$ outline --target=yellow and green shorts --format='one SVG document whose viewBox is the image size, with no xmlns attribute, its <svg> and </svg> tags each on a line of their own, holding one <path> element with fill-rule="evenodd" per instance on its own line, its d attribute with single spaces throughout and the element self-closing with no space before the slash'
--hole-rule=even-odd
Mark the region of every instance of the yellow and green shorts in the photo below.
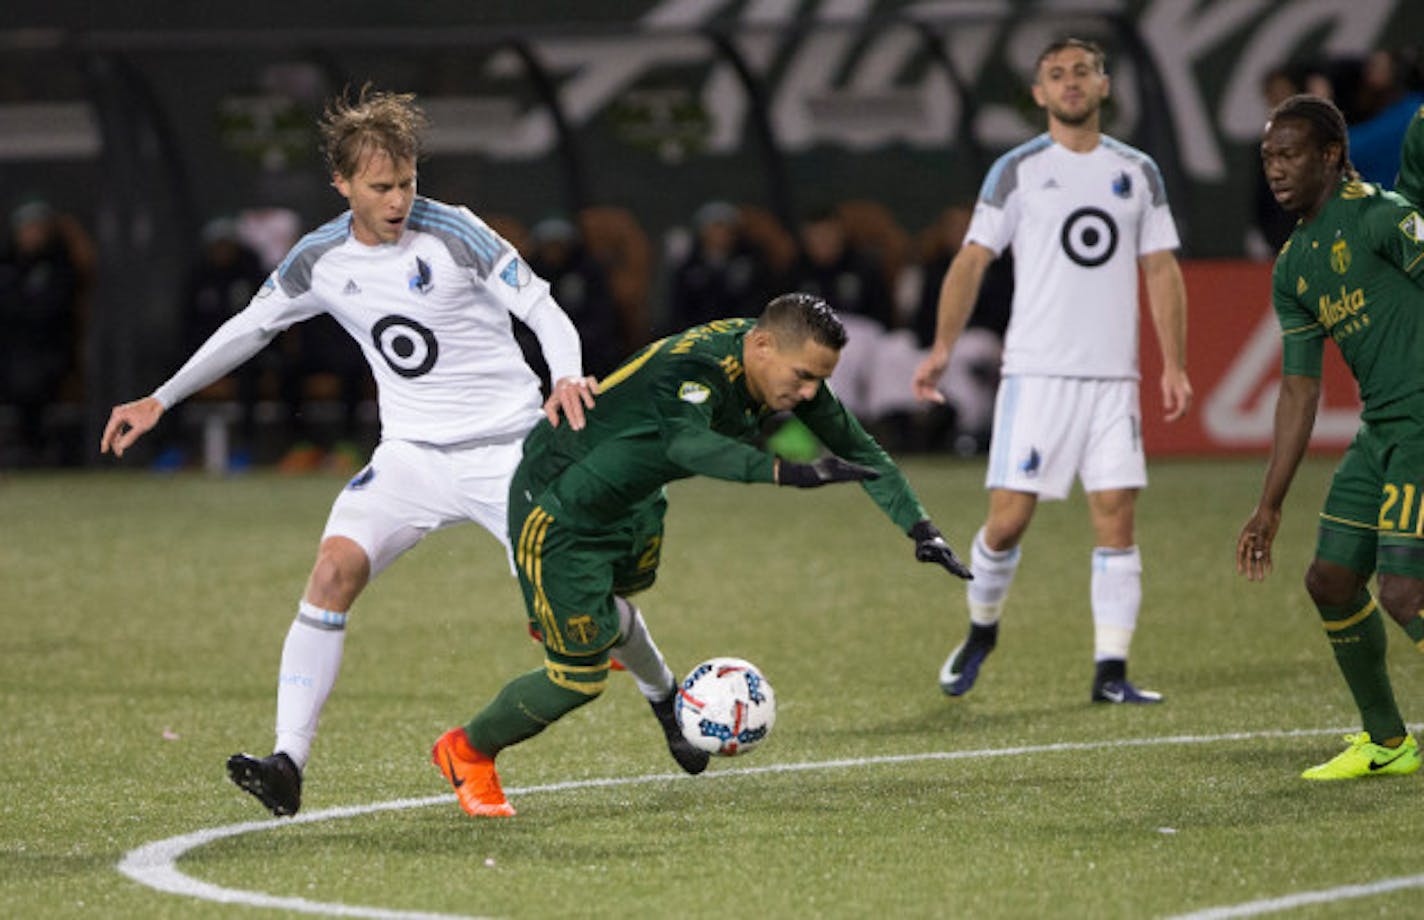
<svg viewBox="0 0 1424 920">
<path fill-rule="evenodd" d="M 537 631 L 554 661 L 603 655 L 619 639 L 620 623 L 614 595 L 628 596 L 653 585 L 660 560 L 666 500 L 660 496 L 635 507 L 627 516 L 595 530 L 565 526 L 536 501 L 511 501 L 510 524 L 518 576 L 532 629 Z"/>
<path fill-rule="evenodd" d="M 1339 564 L 1366 576 L 1375 571 L 1424 579 L 1424 420 L 1406 417 L 1362 424 L 1336 470 L 1320 519 L 1316 557 Z"/>
</svg>

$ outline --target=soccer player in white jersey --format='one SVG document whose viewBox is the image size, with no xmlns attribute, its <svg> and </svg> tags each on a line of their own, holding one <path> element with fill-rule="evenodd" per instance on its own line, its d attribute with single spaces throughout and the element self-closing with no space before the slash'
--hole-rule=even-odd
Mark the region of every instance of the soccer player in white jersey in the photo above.
<svg viewBox="0 0 1424 920">
<path fill-rule="evenodd" d="M 1009 245 L 1015 258 L 1015 290 L 996 405 L 986 484 L 990 492 L 988 516 L 971 544 L 973 580 L 968 587 L 969 633 L 941 668 L 940 687 L 952 697 L 969 692 L 997 638 L 1000 616 L 1020 559 L 1020 544 L 1039 501 L 1066 498 L 1076 475 L 1086 491 L 1095 541 L 1091 562 L 1091 600 L 1096 664 L 1090 699 L 1108 703 L 1156 703 L 1163 697 L 1127 681 L 1126 662 L 1141 603 L 1141 560 L 1134 536 L 1134 502 L 1146 479 L 1138 396 L 1138 269 L 1143 272 L 1164 367 L 1159 385 L 1166 418 L 1173 421 L 1187 413 L 1193 394 L 1186 370 L 1186 299 L 1184 282 L 1173 251 L 1179 244 L 1159 169 L 1147 155 L 1100 133 L 1100 107 L 1110 91 L 1103 52 L 1095 43 L 1071 38 L 1052 43 L 1038 58 L 1032 90 L 1035 100 L 1048 114 L 1048 131 L 1010 151 L 994 164 L 983 184 L 965 244 L 953 260 L 941 287 L 935 344 L 915 372 L 912 388 L 919 399 L 943 403 L 938 387 L 989 264 Z"/>
<path fill-rule="evenodd" d="M 561 412 L 573 428 L 583 427 L 585 407 L 593 405 L 593 380 L 583 376 L 577 330 L 515 250 L 468 210 L 416 196 L 416 165 L 425 119 L 413 95 L 376 92 L 367 86 L 357 100 L 333 99 L 321 122 L 323 148 L 336 190 L 349 201 L 349 210 L 301 239 L 245 309 L 216 331 L 178 372 L 149 396 L 113 408 L 100 448 L 120 456 L 171 407 L 252 357 L 285 327 L 327 311 L 358 341 L 377 381 L 382 432 L 371 462 L 350 481 L 332 507 L 309 579 L 284 645 L 280 662 L 274 754 L 263 759 L 236 753 L 227 764 L 231 778 L 278 816 L 295 814 L 300 805 L 301 782 L 323 706 L 338 674 L 350 608 L 367 583 L 434 529 L 474 520 L 507 546 L 507 488 L 521 456 L 522 439 L 540 417 L 541 391 L 512 334 L 510 313 L 534 329 L 555 384 L 543 412 L 557 425 Z"/>
</svg>

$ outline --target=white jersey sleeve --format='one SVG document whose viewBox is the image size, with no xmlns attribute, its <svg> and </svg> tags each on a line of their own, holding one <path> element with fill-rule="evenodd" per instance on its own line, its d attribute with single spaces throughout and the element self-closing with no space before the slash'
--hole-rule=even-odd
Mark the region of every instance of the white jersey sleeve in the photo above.
<svg viewBox="0 0 1424 920">
<path fill-rule="evenodd" d="M 1057 144 L 1045 133 L 1000 157 L 985 180 L 967 238 L 999 252 L 1007 239 L 1015 257 L 1015 289 L 1004 354 L 1004 374 L 1117 379 L 1138 377 L 1138 259 L 1147 253 L 1175 248 L 1179 243 L 1160 173 L 1150 157 L 1105 135 L 1091 152 L 1074 152 Z"/>
<path fill-rule="evenodd" d="M 243 311 L 230 318 L 212 334 L 172 377 L 151 394 L 167 409 L 225 376 L 256 354 L 280 332 L 295 323 L 314 316 L 322 310 L 320 302 L 301 284 L 290 284 L 291 295 L 282 283 L 283 268 L 293 261 L 294 256 L 308 247 L 321 247 L 330 236 L 332 228 L 328 225 L 303 238 L 279 268 L 272 273 Z"/>
<path fill-rule="evenodd" d="M 537 337 L 550 374 L 551 383 L 567 378 L 583 378 L 580 336 L 571 319 L 549 296 L 545 296 L 532 307 L 524 320 Z"/>
</svg>

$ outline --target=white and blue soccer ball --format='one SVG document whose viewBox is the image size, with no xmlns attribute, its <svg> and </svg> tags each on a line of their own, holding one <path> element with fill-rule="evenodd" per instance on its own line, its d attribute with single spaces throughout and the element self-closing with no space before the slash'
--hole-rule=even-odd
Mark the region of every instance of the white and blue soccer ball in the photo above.
<svg viewBox="0 0 1424 920">
<path fill-rule="evenodd" d="M 775 694 L 769 682 L 755 665 L 741 658 L 717 657 L 703 662 L 694 667 L 682 683 L 677 693 L 676 714 L 682 734 L 692 745 L 713 755 L 732 756 L 748 752 L 765 740 L 774 725 L 776 712 Z"/>
</svg>

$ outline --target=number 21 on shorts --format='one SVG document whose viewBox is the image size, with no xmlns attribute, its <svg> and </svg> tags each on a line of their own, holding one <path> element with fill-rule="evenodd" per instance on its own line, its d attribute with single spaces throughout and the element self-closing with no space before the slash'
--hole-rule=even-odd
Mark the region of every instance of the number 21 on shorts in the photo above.
<svg viewBox="0 0 1424 920">
<path fill-rule="evenodd" d="M 1379 514 L 1378 527 L 1381 532 L 1413 533 L 1417 535 L 1424 535 L 1424 503 L 1419 500 L 1419 489 L 1413 482 L 1400 485 L 1385 483 L 1383 487 L 1383 496 Z"/>
</svg>

